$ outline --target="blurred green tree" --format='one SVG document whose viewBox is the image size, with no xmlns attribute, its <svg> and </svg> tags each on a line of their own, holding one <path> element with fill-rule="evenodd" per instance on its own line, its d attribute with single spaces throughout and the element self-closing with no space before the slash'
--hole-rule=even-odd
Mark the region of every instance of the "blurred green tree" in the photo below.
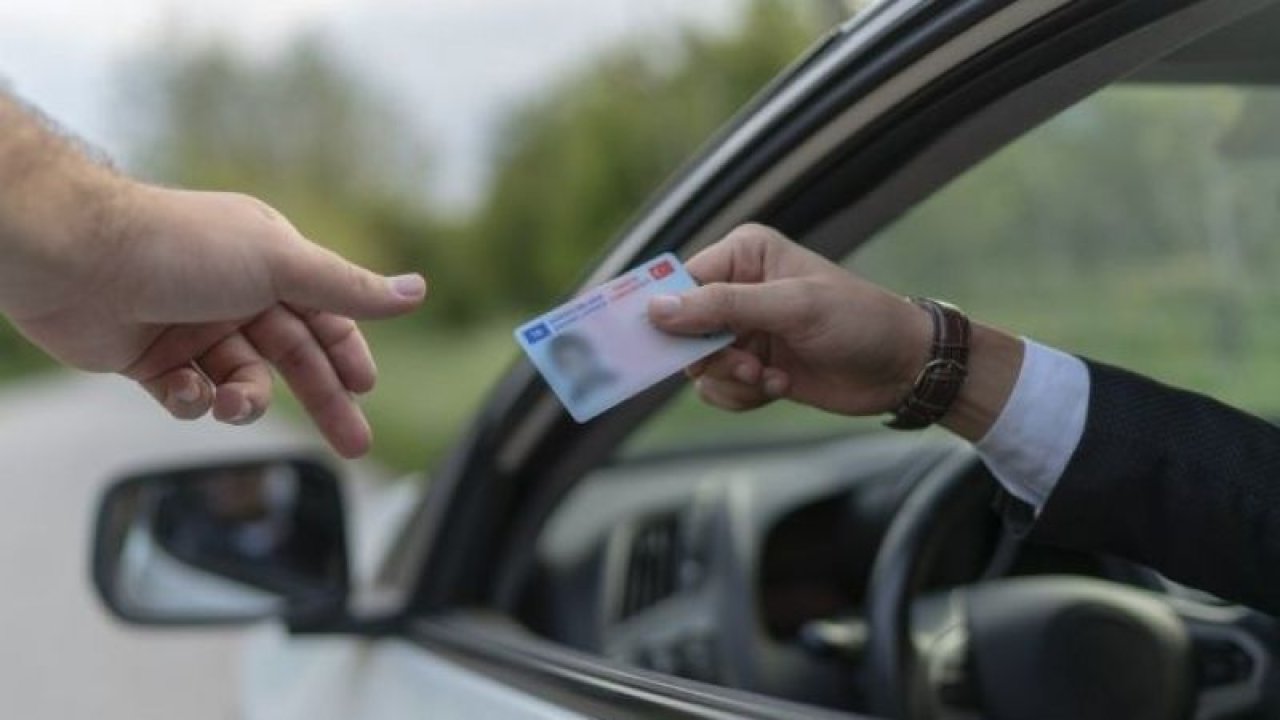
<svg viewBox="0 0 1280 720">
<path fill-rule="evenodd" d="M 995 272 L 1005 284 L 1053 279 L 1078 288 L 1080 280 L 1108 270 L 1118 262 L 1164 261 L 1180 254 L 1209 254 L 1229 263 L 1236 253 L 1269 253 L 1267 248 L 1232 249 L 1242 226 L 1255 229 L 1274 223 L 1277 174 L 1253 128 L 1274 121 L 1280 110 L 1264 103 L 1265 95 L 1225 87 L 1190 90 L 1176 87 L 1127 86 L 1103 92 L 1053 118 L 1022 141 L 1015 141 L 910 212 L 887 233 L 891 247 L 874 247 L 873 259 L 905 269 L 932 292 L 948 291 L 958 295 L 980 292 Z M 1236 157 L 1233 142 L 1247 147 Z M 965 262 L 977 254 L 983 263 Z M 1236 281 L 1248 274 L 1228 273 Z"/>
<path fill-rule="evenodd" d="M 448 273 L 432 289 L 435 322 L 465 324 L 495 313 L 526 312 L 554 300 L 648 195 L 756 91 L 802 51 L 823 27 L 820 3 L 799 8 L 782 0 L 751 0 L 737 26 L 728 32 L 686 28 L 667 34 L 642 37 L 600 53 L 535 98 L 514 109 L 499 136 L 489 193 L 474 217 L 446 222 L 433 213 L 426 199 L 429 156 L 392 103 L 357 78 L 321 37 L 304 37 L 277 54 L 256 63 L 222 42 L 198 42 L 175 32 L 129 62 L 123 75 L 135 151 L 130 162 L 152 178 L 191 187 L 233 189 L 258 195 L 280 208 L 309 236 L 375 268 L 409 265 Z"/>
<path fill-rule="evenodd" d="M 507 304 L 522 309 L 542 307 L 567 290 L 590 258 L 602 248 L 650 193 L 727 119 L 810 43 L 821 29 L 816 5 L 800 7 L 780 0 L 752 0 L 736 28 L 728 32 L 686 29 L 669 37 L 646 37 L 606 51 L 514 111 L 500 136 L 489 195 L 476 220 L 474 251 L 483 255 Z"/>
</svg>

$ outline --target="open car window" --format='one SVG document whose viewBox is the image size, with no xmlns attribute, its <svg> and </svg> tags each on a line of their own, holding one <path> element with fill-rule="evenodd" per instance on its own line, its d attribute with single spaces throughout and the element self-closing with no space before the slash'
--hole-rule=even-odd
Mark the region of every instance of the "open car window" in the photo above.
<svg viewBox="0 0 1280 720">
<path fill-rule="evenodd" d="M 594 450 L 535 505 L 509 591 L 501 593 L 527 630 L 619 665 L 828 708 L 863 711 L 874 704 L 861 694 L 867 683 L 868 599 L 877 586 L 872 568 L 904 566 L 879 550 L 914 489 L 944 473 L 980 490 L 994 482 L 964 446 L 942 432 L 893 434 L 876 418 L 850 419 L 783 403 L 737 415 L 705 407 L 690 387 L 626 438 L 614 463 L 594 464 L 649 406 L 641 403 L 575 435 Z M 1265 359 L 1273 342 L 1268 315 L 1277 300 L 1267 265 L 1280 261 L 1271 238 L 1280 218 L 1280 156 L 1269 131 L 1280 119 L 1280 98 L 1267 84 L 1224 84 L 1221 78 L 1158 77 L 1147 70 L 1087 98 L 1008 144 L 939 189 L 928 184 L 956 168 L 943 161 L 936 175 L 886 180 L 883 194 L 904 193 L 877 206 L 850 189 L 847 210 L 872 209 L 867 224 L 879 221 L 875 209 L 899 207 L 932 188 L 932 194 L 842 260 L 847 267 L 903 294 L 931 295 L 956 302 L 983 320 L 1045 342 L 1208 392 L 1257 412 L 1269 413 Z M 935 569 L 919 586 L 937 592 L 995 578 L 1053 574 L 1117 581 L 1119 572 L 1093 554 L 1011 544 L 984 498 L 947 530 Z M 991 122 L 967 159 L 1032 122 L 998 105 L 977 119 Z M 904 143 L 902 164 L 915 152 L 922 163 L 955 150 L 949 143 L 981 136 L 966 126 L 929 145 Z M 794 217 L 817 206 L 796 202 L 789 214 L 767 207 L 782 225 L 813 228 Z M 839 212 L 807 238 L 823 248 L 847 213 Z M 822 175 L 831 182 L 871 162 L 853 152 L 839 158 L 842 172 Z M 843 247 L 867 236 L 852 226 Z M 797 200 L 789 185 L 775 203 Z"/>
<path fill-rule="evenodd" d="M 1273 282 L 1280 265 L 1280 144 L 1280 89 L 1265 85 L 1171 84 L 1121 84 L 1099 92 L 1004 148 L 920 204 L 846 261 L 849 268 L 901 293 L 927 295 L 953 301 L 979 319 L 1040 341 L 1203 392 L 1256 413 L 1275 416 L 1280 408 L 1280 385 L 1269 361 L 1280 348 L 1280 287 Z M 752 413 L 733 415 L 700 405 L 691 387 L 629 440 L 623 455 L 787 440 L 824 435 L 878 431 L 878 420 L 841 418 L 783 403 Z"/>
<path fill-rule="evenodd" d="M 1280 141 L 1272 130 L 1280 125 L 1280 90 L 1265 86 L 1182 85 L 1120 85 L 1099 93 L 999 153 L 919 207 L 851 261 L 859 271 L 905 293 L 929 294 L 957 301 L 978 318 L 1053 345 L 1200 391 L 1261 415 L 1274 413 L 1280 398 L 1271 361 L 1280 342 L 1275 315 L 1280 306 L 1280 289 L 1273 280 L 1280 265 Z"/>
</svg>

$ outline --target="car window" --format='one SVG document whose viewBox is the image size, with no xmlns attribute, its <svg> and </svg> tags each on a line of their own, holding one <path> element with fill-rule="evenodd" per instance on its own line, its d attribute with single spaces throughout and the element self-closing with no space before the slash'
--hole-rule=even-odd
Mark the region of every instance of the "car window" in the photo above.
<svg viewBox="0 0 1280 720">
<path fill-rule="evenodd" d="M 1280 384 L 1270 360 L 1280 351 L 1280 286 L 1275 281 L 1280 264 L 1280 148 L 1280 90 L 1249 86 L 1132 84 L 1107 88 L 1034 130 L 950 183 L 896 222 L 845 262 L 850 268 L 901 293 L 926 295 L 954 301 L 979 319 L 1052 345 L 1207 393 L 1263 416 L 1280 414 Z M 838 418 L 784 404 L 754 413 L 733 416 L 700 406 L 689 390 L 633 437 L 623 453 L 694 448 L 726 441 L 756 442 L 808 434 L 867 431 L 879 427 L 876 421 Z"/>
</svg>

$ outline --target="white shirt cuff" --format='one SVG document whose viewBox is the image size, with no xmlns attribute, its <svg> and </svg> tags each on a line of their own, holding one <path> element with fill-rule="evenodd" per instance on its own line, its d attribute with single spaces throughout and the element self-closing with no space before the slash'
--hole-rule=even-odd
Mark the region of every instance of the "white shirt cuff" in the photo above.
<svg viewBox="0 0 1280 720">
<path fill-rule="evenodd" d="M 1081 440 L 1088 410 L 1090 383 L 1088 368 L 1079 358 L 1023 338 L 1024 357 L 1020 373 L 1007 404 L 989 431 L 976 445 L 979 455 L 992 473 L 1008 492 L 1030 505 L 1037 514 L 1048 499 Z"/>
</svg>

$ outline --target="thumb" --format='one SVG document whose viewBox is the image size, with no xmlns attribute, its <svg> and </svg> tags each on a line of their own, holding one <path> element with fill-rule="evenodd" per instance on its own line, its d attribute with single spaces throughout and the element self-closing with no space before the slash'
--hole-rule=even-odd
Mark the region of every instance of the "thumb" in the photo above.
<svg viewBox="0 0 1280 720">
<path fill-rule="evenodd" d="M 271 272 L 276 291 L 281 301 L 315 310 L 325 311 L 357 319 L 374 319 L 395 316 L 409 312 L 422 303 L 427 291 L 426 280 L 419 274 L 414 273 L 392 277 L 384 277 L 348 261 L 331 251 L 309 242 L 295 243 L 277 258 Z"/>
<path fill-rule="evenodd" d="M 691 290 L 680 295 L 657 296 L 651 299 L 648 308 L 651 322 L 661 330 L 677 334 L 700 334 L 728 329 L 738 334 L 756 331 L 779 333 L 785 330 L 799 310 L 795 305 L 795 295 L 783 282 L 744 284 L 714 283 Z"/>
</svg>

